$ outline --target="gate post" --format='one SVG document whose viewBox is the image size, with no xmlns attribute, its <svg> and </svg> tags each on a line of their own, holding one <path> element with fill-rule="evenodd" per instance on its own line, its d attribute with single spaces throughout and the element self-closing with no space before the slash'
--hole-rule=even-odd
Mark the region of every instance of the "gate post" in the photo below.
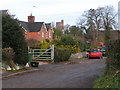
<svg viewBox="0 0 120 90">
<path fill-rule="evenodd" d="M 54 63 L 54 45 L 52 45 L 51 48 L 51 59 Z"/>
<path fill-rule="evenodd" d="M 34 48 L 33 50 L 33 60 L 34 58 Z"/>
</svg>

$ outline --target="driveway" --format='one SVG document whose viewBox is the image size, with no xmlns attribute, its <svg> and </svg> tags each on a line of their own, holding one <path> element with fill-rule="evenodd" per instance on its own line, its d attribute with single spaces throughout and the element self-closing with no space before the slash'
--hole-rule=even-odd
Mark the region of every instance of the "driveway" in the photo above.
<svg viewBox="0 0 120 90">
<path fill-rule="evenodd" d="M 69 63 L 64 63 L 52 64 L 44 65 L 37 67 L 41 70 L 39 70 L 35 72 L 27 73 L 20 75 L 13 76 L 6 78 L 4 78 L 2 82 L 3 88 L 92 88 L 93 85 L 95 80 L 104 73 L 103 72 L 103 71 L 105 67 L 105 58 L 101 59 L 81 59 L 73 61 Z"/>
</svg>

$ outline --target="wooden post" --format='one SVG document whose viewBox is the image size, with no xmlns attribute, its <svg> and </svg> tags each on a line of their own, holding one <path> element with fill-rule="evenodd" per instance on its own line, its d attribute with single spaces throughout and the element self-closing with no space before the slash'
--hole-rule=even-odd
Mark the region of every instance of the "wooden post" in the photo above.
<svg viewBox="0 0 120 90">
<path fill-rule="evenodd" d="M 33 50 L 33 60 L 34 58 L 34 48 Z"/>
<path fill-rule="evenodd" d="M 51 48 L 51 59 L 54 63 L 54 45 L 52 45 Z"/>
</svg>

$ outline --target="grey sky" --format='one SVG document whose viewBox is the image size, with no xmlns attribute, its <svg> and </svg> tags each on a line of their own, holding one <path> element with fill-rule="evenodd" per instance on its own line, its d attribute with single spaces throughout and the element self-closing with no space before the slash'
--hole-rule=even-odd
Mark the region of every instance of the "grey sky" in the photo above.
<svg viewBox="0 0 120 90">
<path fill-rule="evenodd" d="M 114 7 L 117 12 L 118 4 L 118 3 L 120 0 L 0 0 L 1 4 L 0 2 L 0 10 L 4 9 L 8 9 L 9 10 L 11 14 L 15 14 L 18 19 L 23 21 L 27 21 L 27 16 L 31 13 L 36 17 L 36 21 L 39 22 L 43 22 L 41 21 L 48 22 L 53 22 L 51 21 L 56 22 L 61 20 L 61 19 L 65 20 L 65 24 L 69 24 L 73 25 L 76 24 L 78 16 L 79 18 L 81 14 L 81 13 L 86 10 L 88 10 L 92 8 L 96 9 L 97 7 L 109 5 L 115 6 Z"/>
</svg>

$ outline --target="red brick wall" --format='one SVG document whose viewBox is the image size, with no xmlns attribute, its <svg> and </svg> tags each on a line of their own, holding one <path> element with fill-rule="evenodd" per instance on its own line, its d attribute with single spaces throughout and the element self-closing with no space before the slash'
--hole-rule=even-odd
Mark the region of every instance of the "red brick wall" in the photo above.
<svg viewBox="0 0 120 90">
<path fill-rule="evenodd" d="M 41 32 L 28 32 L 26 33 L 26 37 L 27 41 L 29 39 L 34 39 L 41 42 L 45 39 L 49 39 L 51 42 L 53 40 L 52 29 L 49 29 L 49 32 L 46 31 L 46 28 L 43 26 L 45 25 L 43 25 L 40 31 Z M 44 37 L 42 37 L 42 33 L 44 32 Z M 49 33 L 50 33 L 50 36 L 52 37 L 49 37 Z"/>
<path fill-rule="evenodd" d="M 52 29 L 49 29 L 48 32 L 48 38 L 51 42 L 53 40 L 53 36 Z"/>
<path fill-rule="evenodd" d="M 61 29 L 59 30 L 64 30 L 64 20 L 61 20 L 61 22 L 56 22 L 56 28 Z"/>
</svg>

